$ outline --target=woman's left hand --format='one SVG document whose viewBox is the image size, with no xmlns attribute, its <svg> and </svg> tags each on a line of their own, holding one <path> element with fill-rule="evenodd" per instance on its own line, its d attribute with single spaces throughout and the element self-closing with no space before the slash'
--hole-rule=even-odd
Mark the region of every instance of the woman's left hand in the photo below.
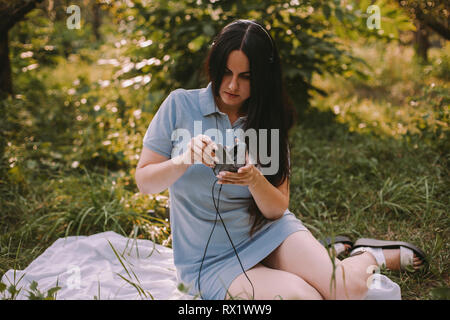
<svg viewBox="0 0 450 320">
<path fill-rule="evenodd" d="M 246 151 L 246 165 L 240 168 L 239 168 L 238 172 L 222 171 L 216 176 L 219 179 L 218 184 L 227 184 L 246 185 L 251 186 L 255 184 L 258 178 L 262 174 L 254 165 L 254 164 L 249 161 L 248 153 Z"/>
</svg>

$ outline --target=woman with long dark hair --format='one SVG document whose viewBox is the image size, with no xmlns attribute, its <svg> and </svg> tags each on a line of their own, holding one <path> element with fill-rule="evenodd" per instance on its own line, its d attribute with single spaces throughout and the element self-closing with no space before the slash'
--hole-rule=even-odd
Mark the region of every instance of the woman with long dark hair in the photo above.
<svg viewBox="0 0 450 320">
<path fill-rule="evenodd" d="M 238 20 L 226 25 L 215 38 L 204 66 L 209 82 L 205 89 L 179 89 L 172 91 L 153 118 L 143 139 L 144 146 L 135 177 L 139 190 L 145 194 L 158 193 L 169 187 L 170 201 L 170 219 L 173 241 L 174 259 L 179 281 L 185 284 L 191 294 L 206 299 L 252 298 L 257 299 L 363 299 L 368 291 L 367 281 L 371 266 L 385 265 L 392 269 L 400 269 L 400 257 L 410 256 L 409 264 L 417 268 L 422 264 L 423 252 L 409 244 L 389 243 L 388 250 L 385 243 L 373 245 L 372 239 L 362 240 L 350 258 L 331 260 L 326 248 L 316 240 L 303 224 L 289 209 L 289 184 L 290 168 L 288 134 L 295 118 L 295 112 L 283 86 L 280 58 L 274 41 L 263 25 L 251 20 Z M 231 167 L 223 167 L 224 153 L 235 143 L 245 146 L 245 162 L 233 162 Z M 270 156 L 261 150 L 270 150 Z M 231 136 L 231 142 L 223 138 Z M 236 157 L 236 153 L 230 153 L 231 157 Z"/>
</svg>

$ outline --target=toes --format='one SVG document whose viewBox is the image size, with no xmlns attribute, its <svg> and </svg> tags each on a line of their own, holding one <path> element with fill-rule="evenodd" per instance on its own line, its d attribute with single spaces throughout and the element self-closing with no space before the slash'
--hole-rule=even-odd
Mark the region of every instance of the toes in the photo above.
<svg viewBox="0 0 450 320">
<path fill-rule="evenodd" d="M 413 268 L 416 269 L 416 270 L 421 268 L 423 264 L 423 263 L 422 259 L 421 259 L 414 254 L 413 263 Z"/>
</svg>

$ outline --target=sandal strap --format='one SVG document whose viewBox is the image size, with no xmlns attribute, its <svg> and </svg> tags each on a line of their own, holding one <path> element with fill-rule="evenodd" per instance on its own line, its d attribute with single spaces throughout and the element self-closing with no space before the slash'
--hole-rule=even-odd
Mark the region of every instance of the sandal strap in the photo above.
<svg viewBox="0 0 450 320">
<path fill-rule="evenodd" d="M 319 241 L 325 248 L 330 249 L 330 248 L 334 249 L 336 256 L 340 255 L 346 251 L 346 248 L 344 244 L 348 244 L 352 247 L 353 243 L 350 238 L 349 238 L 345 236 L 336 236 L 332 238 L 328 237 L 320 240 Z"/>
<path fill-rule="evenodd" d="M 414 254 L 413 250 L 410 249 L 403 246 L 400 246 L 400 262 L 401 268 L 402 270 L 406 270 L 408 266 L 413 266 L 413 260 Z"/>
<path fill-rule="evenodd" d="M 384 254 L 382 249 L 381 248 L 363 247 L 358 247 L 351 251 L 350 257 L 351 256 L 353 256 L 361 254 L 365 252 L 369 252 L 375 259 L 379 267 L 384 267 L 386 266 L 386 262 Z"/>
<path fill-rule="evenodd" d="M 404 247 L 412 250 L 418 256 L 424 261 L 428 260 L 427 259 L 425 253 L 419 248 L 412 244 L 407 242 L 397 241 L 381 240 L 365 238 L 361 238 L 356 241 L 353 247 L 356 248 L 361 246 L 364 247 L 376 247 L 386 249 L 398 249 Z"/>
<path fill-rule="evenodd" d="M 346 251 L 346 248 L 344 244 L 342 243 L 335 243 L 334 245 L 334 249 L 336 253 L 336 256 L 338 256 Z"/>
</svg>

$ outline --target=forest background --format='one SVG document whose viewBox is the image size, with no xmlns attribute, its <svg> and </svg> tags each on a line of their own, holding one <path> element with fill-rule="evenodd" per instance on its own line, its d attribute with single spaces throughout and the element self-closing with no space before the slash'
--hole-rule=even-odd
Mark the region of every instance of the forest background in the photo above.
<svg viewBox="0 0 450 320">
<path fill-rule="evenodd" d="M 401 286 L 403 299 L 449 299 L 449 155 L 450 147 L 449 122 L 450 34 L 448 1 L 342 0 L 315 1 L 127 0 L 0 0 L 0 276 L 10 269 L 23 269 L 60 237 L 91 234 L 111 230 L 128 237 L 147 239 L 171 247 L 168 191 L 153 195 L 139 194 L 134 177 L 146 129 L 162 101 L 173 90 L 205 87 L 207 82 L 202 72 L 204 60 L 214 37 L 223 26 L 237 18 L 254 19 L 267 26 L 280 52 L 285 82 L 298 114 L 296 127 L 290 132 L 292 172 L 290 184 L 290 208 L 318 238 L 339 234 L 353 238 L 366 237 L 413 242 L 427 253 L 428 268 L 414 273 L 383 271 Z M 0 296 L 14 299 L 19 287 L 0 283 Z M 29 298 L 46 298 L 38 290 Z M 54 298 L 55 290 L 46 296 Z"/>
</svg>

